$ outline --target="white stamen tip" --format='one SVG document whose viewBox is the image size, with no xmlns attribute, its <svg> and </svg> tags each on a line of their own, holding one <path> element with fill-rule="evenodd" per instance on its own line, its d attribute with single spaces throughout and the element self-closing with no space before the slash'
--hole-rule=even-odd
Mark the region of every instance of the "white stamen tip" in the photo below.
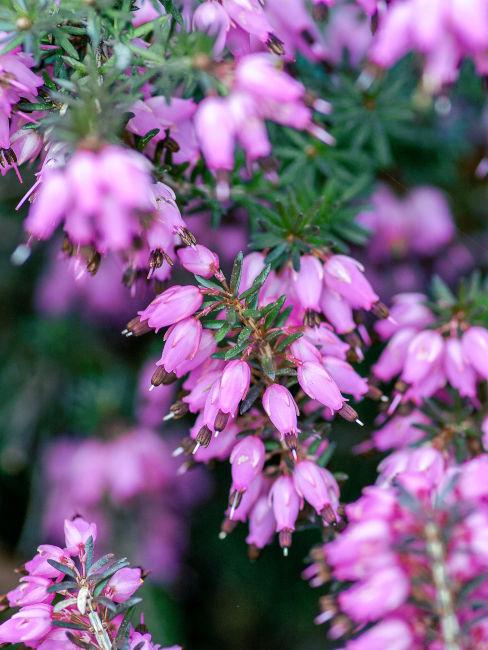
<svg viewBox="0 0 488 650">
<path fill-rule="evenodd" d="M 382 402 L 386 402 L 384 403 L 388 402 L 388 397 L 384 395 L 383 394 L 380 398 L 381 403 Z"/>
<path fill-rule="evenodd" d="M 225 531 L 220 531 L 218 537 L 220 540 L 224 540 L 227 536 L 227 533 L 223 532 Z"/>
<path fill-rule="evenodd" d="M 151 384 L 149 388 L 149 392 L 150 391 L 154 390 L 155 386 L 154 384 Z"/>
<path fill-rule="evenodd" d="M 288 557 L 288 547 L 284 547 L 283 550 L 283 555 L 284 557 Z"/>
<path fill-rule="evenodd" d="M 196 454 L 196 453 L 200 447 L 201 446 L 200 443 L 197 442 L 194 449 L 193 449 L 192 453 L 193 455 Z"/>
<path fill-rule="evenodd" d="M 16 266 L 20 266 L 26 262 L 29 257 L 31 253 L 30 247 L 25 244 L 20 244 L 13 252 L 11 256 L 11 263 Z"/>
<path fill-rule="evenodd" d="M 181 455 L 184 451 L 184 448 L 180 446 L 181 447 L 176 448 L 172 453 L 173 458 L 174 457 L 177 457 Z"/>
<path fill-rule="evenodd" d="M 163 417 L 163 421 L 168 421 L 174 418 L 175 416 L 176 415 L 172 412 L 170 412 Z"/>
<path fill-rule="evenodd" d="M 355 422 L 360 426 L 364 426 L 364 424 L 360 419 L 356 418 Z"/>
</svg>

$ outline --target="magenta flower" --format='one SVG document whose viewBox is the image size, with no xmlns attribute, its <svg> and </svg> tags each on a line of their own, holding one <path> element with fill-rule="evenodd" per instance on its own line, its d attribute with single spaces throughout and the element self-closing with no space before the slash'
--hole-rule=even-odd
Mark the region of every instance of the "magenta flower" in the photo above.
<svg viewBox="0 0 488 650">
<path fill-rule="evenodd" d="M 271 541 L 276 529 L 276 521 L 274 516 L 273 509 L 270 504 L 268 496 L 261 496 L 254 505 L 249 516 L 249 533 L 245 540 L 247 544 L 258 549 L 262 549 Z"/>
<path fill-rule="evenodd" d="M 194 314 L 199 308 L 203 301 L 203 297 L 200 291 L 197 287 L 189 285 L 185 286 L 178 285 L 174 285 L 156 297 L 143 311 L 139 312 L 140 320 L 147 321 L 148 326 L 158 331 L 162 327 L 174 324 Z"/>
<path fill-rule="evenodd" d="M 129 599 L 142 584 L 142 574 L 141 569 L 135 568 L 125 567 L 116 572 L 109 580 L 105 589 L 107 596 L 115 602 L 120 603 Z"/>
<path fill-rule="evenodd" d="M 31 646 L 44 637 L 51 628 L 51 622 L 52 606 L 40 603 L 23 607 L 9 619 L 0 625 L 0 643 L 14 644 L 21 643 Z"/>
<path fill-rule="evenodd" d="M 265 391 L 262 398 L 263 407 L 271 421 L 283 438 L 290 434 L 296 436 L 298 431 L 297 424 L 297 417 L 299 413 L 298 407 L 293 397 L 287 388 L 280 384 L 271 384 Z"/>
<path fill-rule="evenodd" d="M 220 382 L 218 401 L 218 408 L 221 413 L 229 414 L 233 417 L 235 416 L 239 403 L 243 400 L 249 390 L 251 375 L 251 371 L 248 363 L 241 360 L 234 360 L 226 364 L 223 370 Z"/>
<path fill-rule="evenodd" d="M 303 255 L 300 261 L 300 270 L 292 273 L 293 281 L 293 286 L 299 302 L 305 310 L 320 311 L 319 302 L 322 290 L 323 272 L 322 264 L 315 256 L 309 255 Z"/>
<path fill-rule="evenodd" d="M 308 361 L 298 366 L 297 371 L 297 375 L 300 386 L 307 395 L 313 399 L 316 400 L 328 408 L 333 412 L 340 410 L 345 401 L 338 387 L 330 375 L 324 367 L 315 362 Z"/>
<path fill-rule="evenodd" d="M 274 482 L 269 494 L 269 498 L 271 502 L 274 516 L 276 523 L 276 530 L 279 534 L 280 545 L 285 551 L 291 544 L 291 535 L 295 528 L 295 524 L 300 508 L 300 498 L 294 486 L 293 480 L 288 476 L 281 476 Z"/>
<path fill-rule="evenodd" d="M 207 0 L 199 5 L 194 12 L 192 25 L 194 30 L 200 31 L 205 33 L 212 37 L 215 37 L 213 52 L 215 56 L 219 56 L 223 51 L 225 47 L 227 36 L 231 23 L 228 13 L 220 3 L 213 0 Z"/>
<path fill-rule="evenodd" d="M 72 556 L 84 551 L 83 550 L 90 536 L 95 543 L 97 536 L 97 527 L 95 523 L 89 523 L 79 516 L 71 520 L 66 519 L 64 523 L 65 540 L 67 552 Z"/>
<path fill-rule="evenodd" d="M 428 374 L 441 359 L 444 352 L 444 343 L 440 334 L 431 330 L 426 330 L 416 335 L 410 343 L 408 347 L 404 366 L 402 374 L 402 378 L 408 383 L 417 384 L 428 375 Z"/>
<path fill-rule="evenodd" d="M 320 306 L 321 310 L 328 320 L 333 326 L 336 332 L 340 334 L 346 334 L 352 331 L 357 327 L 353 317 L 353 310 L 351 306 L 339 293 L 324 286 L 320 301 Z"/>
<path fill-rule="evenodd" d="M 263 469 L 265 458 L 265 448 L 261 439 L 256 436 L 247 436 L 237 443 L 233 449 L 230 458 L 232 469 L 233 488 L 238 492 L 244 492 L 253 480 Z"/>
<path fill-rule="evenodd" d="M 295 487 L 299 495 L 307 501 L 324 520 L 328 524 L 336 522 L 339 518 L 337 512 L 339 489 L 335 480 L 328 470 L 320 467 L 312 461 L 306 460 L 301 460 L 295 466 L 293 474 L 293 479 Z"/>
<path fill-rule="evenodd" d="M 148 161 L 137 152 L 114 146 L 106 146 L 98 152 L 79 150 L 72 157 L 65 168 L 49 169 L 43 173 L 41 184 L 25 223 L 26 230 L 33 236 L 40 239 L 47 239 L 62 222 L 69 237 L 77 246 L 93 243 L 101 253 L 111 250 L 124 250 L 130 248 L 134 237 L 143 235 L 139 213 L 152 213 L 155 209 L 155 204 Z"/>
<path fill-rule="evenodd" d="M 354 308 L 358 308 L 369 310 L 379 299 L 377 295 L 373 290 L 363 273 L 364 269 L 357 261 L 350 257 L 343 255 L 333 255 L 328 259 L 324 265 L 324 281 L 327 287 L 338 293 Z"/>
<path fill-rule="evenodd" d="M 198 244 L 193 247 L 180 248 L 177 253 L 182 266 L 188 271 L 206 278 L 212 277 L 219 269 L 219 259 L 217 255 L 204 246 Z"/>
<path fill-rule="evenodd" d="M 451 386 L 457 389 L 461 396 L 473 398 L 476 396 L 476 384 L 477 382 L 475 370 L 465 357 L 462 344 L 457 338 L 450 337 L 445 342 L 445 347 L 444 366 L 447 378 Z"/>
<path fill-rule="evenodd" d="M 324 367 L 330 375 L 341 392 L 352 395 L 354 399 L 359 400 L 368 392 L 369 388 L 367 381 L 356 372 L 350 364 L 343 360 L 332 357 L 325 357 L 323 363 Z"/>
<path fill-rule="evenodd" d="M 481 377 L 488 380 L 488 330 L 482 327 L 470 327 L 465 333 L 462 338 L 462 352 L 464 356 Z"/>
<path fill-rule="evenodd" d="M 199 319 L 191 317 L 180 321 L 168 329 L 164 337 L 165 343 L 161 358 L 157 363 L 158 366 L 162 366 L 168 373 L 175 371 L 183 362 L 193 359 L 199 347 L 202 333 L 202 325 Z"/>
</svg>

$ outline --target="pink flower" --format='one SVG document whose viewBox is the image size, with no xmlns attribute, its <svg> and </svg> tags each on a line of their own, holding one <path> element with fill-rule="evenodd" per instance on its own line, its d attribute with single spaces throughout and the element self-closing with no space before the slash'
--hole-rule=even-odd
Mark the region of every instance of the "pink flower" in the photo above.
<svg viewBox="0 0 488 650">
<path fill-rule="evenodd" d="M 384 381 L 389 381 L 401 372 L 404 366 L 409 347 L 416 335 L 416 331 L 411 328 L 404 328 L 395 333 L 383 350 L 378 360 L 373 366 L 373 372 L 378 378 Z"/>
<path fill-rule="evenodd" d="M 203 301 L 203 297 L 200 291 L 197 287 L 189 285 L 185 286 L 173 285 L 154 299 L 145 310 L 139 312 L 141 321 L 148 321 L 149 326 L 157 331 L 162 327 L 174 324 L 194 314 L 199 308 Z"/>
<path fill-rule="evenodd" d="M 21 578 L 20 583 L 15 589 L 8 592 L 7 596 L 10 607 L 19 607 L 41 603 L 50 603 L 53 598 L 53 594 L 48 594 L 47 589 L 52 583 L 50 579 L 45 577 L 28 575 Z"/>
<path fill-rule="evenodd" d="M 307 361 L 322 363 L 322 357 L 319 350 L 306 338 L 303 336 L 291 344 L 290 349 L 290 359 L 298 365 Z"/>
<path fill-rule="evenodd" d="M 202 330 L 202 326 L 201 321 L 191 317 L 180 321 L 167 330 L 164 338 L 165 342 L 161 358 L 157 363 L 158 366 L 163 366 L 167 372 L 172 372 L 185 361 L 190 360 L 194 357 L 197 351 L 201 340 Z"/>
<path fill-rule="evenodd" d="M 462 352 L 464 357 L 472 366 L 484 379 L 488 379 L 488 330 L 483 327 L 473 326 L 468 329 L 464 334 L 462 338 Z"/>
<path fill-rule="evenodd" d="M 79 516 L 71 520 L 66 519 L 64 522 L 64 528 L 66 548 L 67 552 L 71 555 L 76 555 L 83 552 L 86 543 L 90 537 L 95 543 L 97 536 L 97 527 L 95 523 L 89 523 Z"/>
<path fill-rule="evenodd" d="M 358 401 L 368 392 L 369 388 L 367 381 L 357 373 L 350 364 L 343 360 L 332 357 L 325 357 L 323 364 L 341 392 L 352 395 Z"/>
<path fill-rule="evenodd" d="M 223 7 L 232 21 L 238 25 L 246 32 L 250 35 L 254 36 L 269 47 L 270 49 L 279 45 L 280 41 L 274 37 L 272 28 L 262 7 L 258 0 L 222 0 Z"/>
<path fill-rule="evenodd" d="M 120 603 L 129 599 L 142 584 L 142 574 L 141 569 L 126 567 L 117 571 L 109 580 L 105 589 L 106 595 L 115 602 Z"/>
<path fill-rule="evenodd" d="M 340 410 L 345 400 L 335 382 L 326 370 L 322 366 L 315 362 L 308 361 L 298 366 L 297 373 L 299 383 L 301 387 L 308 396 L 324 405 L 334 412 Z"/>
<path fill-rule="evenodd" d="M 444 342 L 441 335 L 437 332 L 432 330 L 426 330 L 416 335 L 410 343 L 407 352 L 404 366 L 402 374 L 402 378 L 408 383 L 416 384 L 426 377 L 436 364 L 442 357 L 444 350 Z"/>
<path fill-rule="evenodd" d="M 337 512 L 339 489 L 335 480 L 328 470 L 320 467 L 312 461 L 306 460 L 301 460 L 295 466 L 293 474 L 294 485 L 299 495 L 305 499 L 314 508 L 318 515 L 323 516 L 327 523 L 334 523 L 338 518 Z"/>
<path fill-rule="evenodd" d="M 263 407 L 268 416 L 273 424 L 283 437 L 290 433 L 296 436 L 298 430 L 297 425 L 297 415 L 300 413 L 293 397 L 287 388 L 280 384 L 271 384 L 265 391 L 262 398 Z"/>
<path fill-rule="evenodd" d="M 386 619 L 372 627 L 358 638 L 347 643 L 345 650 L 370 650 L 384 648 L 390 650 L 411 650 L 414 646 L 414 639 L 411 631 L 409 627 L 403 620 L 391 617 Z"/>
<path fill-rule="evenodd" d="M 342 610 L 355 621 L 374 621 L 398 608 L 407 599 L 410 589 L 409 579 L 400 568 L 395 566 L 387 567 L 379 568 L 370 576 L 339 595 L 339 602 Z"/>
<path fill-rule="evenodd" d="M 459 391 L 460 395 L 472 398 L 476 396 L 476 374 L 472 366 L 464 356 L 461 342 L 456 338 L 450 337 L 445 342 L 444 368 L 446 373 L 447 378 L 450 384 Z"/>
<path fill-rule="evenodd" d="M 188 247 L 180 248 L 177 253 L 182 266 L 188 271 L 206 278 L 212 277 L 219 269 L 219 259 L 217 255 L 204 246 L 198 244 L 193 247 Z"/>
<path fill-rule="evenodd" d="M 319 311 L 319 302 L 322 290 L 323 270 L 321 262 L 314 255 L 305 255 L 300 258 L 300 268 L 299 272 L 293 271 L 292 275 L 293 281 L 293 286 L 299 302 L 305 310 L 312 309 L 310 310 Z"/>
<path fill-rule="evenodd" d="M 220 412 L 235 416 L 239 403 L 243 400 L 249 390 L 251 375 L 249 364 L 241 360 L 233 360 L 225 365 L 220 381 L 218 401 L 218 407 Z"/>
<path fill-rule="evenodd" d="M 300 498 L 294 486 L 293 481 L 289 476 L 281 476 L 274 482 L 269 494 L 269 498 L 271 502 L 276 523 L 276 530 L 279 534 L 280 546 L 285 549 L 291 545 L 291 534 L 295 529 L 295 524 L 300 508 Z"/>
<path fill-rule="evenodd" d="M 134 237 L 144 235 L 139 213 L 153 213 L 155 206 L 149 163 L 142 155 L 134 151 L 110 145 L 103 148 L 98 152 L 79 150 L 71 158 L 65 168 L 47 169 L 43 174 L 38 192 L 25 223 L 26 230 L 35 237 L 42 239 L 49 238 L 59 224 L 64 221 L 64 228 L 73 243 L 80 245 L 94 243 L 99 252 L 104 253 L 110 250 L 125 250 L 131 247 Z"/>
<path fill-rule="evenodd" d="M 360 263 L 352 258 L 344 255 L 333 255 L 328 259 L 324 265 L 324 281 L 327 287 L 337 292 L 354 308 L 361 308 L 369 311 L 379 299 L 369 283 L 363 274 L 364 270 Z"/>
<path fill-rule="evenodd" d="M 345 334 L 351 332 L 357 327 L 353 317 L 353 311 L 351 306 L 339 293 L 324 286 L 321 297 L 320 304 L 321 310 L 328 320 L 333 326 L 336 332 L 340 334 Z"/>
<path fill-rule="evenodd" d="M 219 2 L 212 0 L 207 0 L 199 5 L 194 12 L 192 25 L 194 30 L 200 31 L 205 33 L 212 37 L 216 37 L 213 50 L 214 55 L 218 57 L 224 51 L 228 31 L 229 31 L 231 24 L 228 13 Z"/>
<path fill-rule="evenodd" d="M 43 638 L 51 628 L 51 620 L 52 606 L 45 604 L 36 604 L 23 607 L 9 619 L 0 625 L 0 643 L 6 643 L 10 644 L 23 643 L 29 646 Z"/>
<path fill-rule="evenodd" d="M 235 132 L 234 122 L 228 104 L 225 99 L 217 97 L 208 97 L 201 102 L 195 115 L 195 130 L 208 166 L 213 170 L 231 171 L 234 166 L 234 154 Z"/>
<path fill-rule="evenodd" d="M 276 529 L 276 523 L 272 508 L 269 502 L 269 498 L 263 495 L 257 500 L 252 509 L 249 516 L 249 533 L 246 539 L 246 543 L 259 549 L 264 548 L 271 540 Z"/>
<path fill-rule="evenodd" d="M 247 436 L 237 443 L 231 453 L 230 460 L 232 467 L 233 488 L 238 492 L 244 492 L 253 480 L 263 469 L 265 458 L 265 448 L 261 439 L 256 436 Z"/>
</svg>

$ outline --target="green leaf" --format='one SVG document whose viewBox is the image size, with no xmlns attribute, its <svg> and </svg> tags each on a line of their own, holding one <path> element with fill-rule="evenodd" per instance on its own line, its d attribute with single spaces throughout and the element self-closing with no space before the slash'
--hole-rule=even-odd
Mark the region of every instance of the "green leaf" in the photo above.
<svg viewBox="0 0 488 650">
<path fill-rule="evenodd" d="M 56 593 L 64 590 L 75 589 L 79 589 L 78 583 L 74 581 L 65 581 L 58 583 L 54 584 L 47 588 L 47 593 Z"/>
<path fill-rule="evenodd" d="M 249 344 L 247 341 L 245 341 L 233 347 L 226 352 L 223 359 L 228 360 L 233 359 L 239 357 L 245 351 Z"/>
<path fill-rule="evenodd" d="M 247 394 L 245 399 L 240 403 L 239 413 L 242 415 L 249 411 L 252 406 L 261 393 L 262 387 L 260 384 L 254 384 L 249 390 Z"/>
<path fill-rule="evenodd" d="M 282 339 L 276 347 L 276 351 L 278 352 L 282 352 L 294 342 L 304 335 L 303 334 L 302 332 L 296 332 L 294 333 L 289 335 Z"/>
<path fill-rule="evenodd" d="M 251 335 L 253 331 L 251 327 L 246 327 L 241 330 L 241 331 L 238 336 L 237 341 L 238 345 L 239 345 L 247 341 Z"/>
<path fill-rule="evenodd" d="M 54 626 L 62 628 L 72 629 L 76 630 L 85 631 L 88 629 L 87 626 L 68 621 L 65 621 L 53 619 L 51 622 Z"/>
<path fill-rule="evenodd" d="M 48 559 L 47 562 L 53 567 L 62 573 L 66 575 L 68 575 L 76 580 L 77 576 L 74 570 L 61 563 L 51 559 Z"/>
<path fill-rule="evenodd" d="M 95 573 L 105 565 L 113 560 L 114 556 L 112 553 L 110 553 L 103 556 L 96 561 L 91 567 L 88 571 L 88 577 Z"/>
<path fill-rule="evenodd" d="M 196 275 L 194 276 L 198 283 L 199 284 L 204 287 L 210 289 L 215 289 L 221 292 L 223 291 L 223 287 L 219 284 L 218 283 L 202 277 L 203 276 Z"/>
<path fill-rule="evenodd" d="M 101 581 L 108 577 L 110 577 L 117 571 L 130 565 L 127 558 L 122 558 L 114 563 L 99 574 L 92 574 L 92 576 L 97 582 Z"/>
<path fill-rule="evenodd" d="M 89 536 L 89 537 L 86 542 L 85 546 L 86 566 L 88 572 L 93 562 L 94 545 L 94 541 L 92 536 Z"/>
<path fill-rule="evenodd" d="M 183 18 L 181 13 L 179 9 L 174 5 L 173 0 L 161 0 L 166 12 L 172 16 L 175 20 L 175 21 L 181 25 L 183 25 Z"/>
<path fill-rule="evenodd" d="M 275 380 L 276 372 L 272 356 L 264 355 L 261 359 L 261 366 L 264 373 L 272 380 Z"/>
<path fill-rule="evenodd" d="M 235 294 L 237 291 L 239 286 L 242 273 L 243 253 L 242 251 L 237 254 L 234 262 L 231 274 L 230 285 L 230 290 Z"/>
<path fill-rule="evenodd" d="M 252 296 L 260 290 L 267 278 L 271 270 L 271 265 L 267 264 L 255 279 L 251 287 L 242 293 L 239 297 L 239 299 L 246 299 Z"/>
</svg>

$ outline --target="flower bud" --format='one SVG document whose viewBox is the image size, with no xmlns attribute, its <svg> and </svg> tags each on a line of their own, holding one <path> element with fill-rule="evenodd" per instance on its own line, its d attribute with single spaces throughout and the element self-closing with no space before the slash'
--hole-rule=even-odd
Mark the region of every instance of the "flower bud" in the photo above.
<svg viewBox="0 0 488 650">
<path fill-rule="evenodd" d="M 180 248 L 177 252 L 178 257 L 183 267 L 188 271 L 194 274 L 199 275 L 205 278 L 211 278 L 219 269 L 219 259 L 217 255 L 203 245 L 197 244 L 191 247 Z"/>
<path fill-rule="evenodd" d="M 226 37 L 230 27 L 230 20 L 227 13 L 220 3 L 211 0 L 201 3 L 195 10 L 193 16 L 193 30 L 199 31 L 207 34 L 211 37 L 215 37 L 213 52 L 215 56 L 219 56 L 225 48 Z"/>
<path fill-rule="evenodd" d="M 302 336 L 302 337 L 292 343 L 290 347 L 290 353 L 291 351 L 290 359 L 298 364 L 308 361 L 313 361 L 319 363 L 323 360 L 319 350 L 312 343 Z"/>
</svg>

